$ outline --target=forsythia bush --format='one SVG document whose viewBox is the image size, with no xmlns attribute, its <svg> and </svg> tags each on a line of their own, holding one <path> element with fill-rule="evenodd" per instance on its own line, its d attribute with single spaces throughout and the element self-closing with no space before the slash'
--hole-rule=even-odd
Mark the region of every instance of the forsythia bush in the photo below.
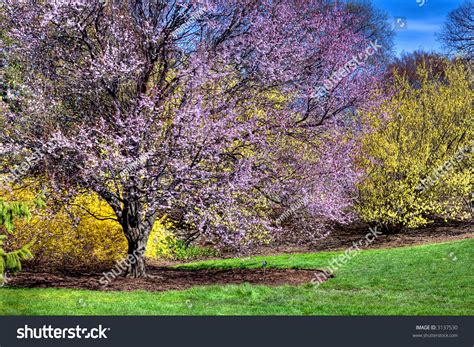
<svg viewBox="0 0 474 347">
<path fill-rule="evenodd" d="M 11 232 L 10 242 L 13 248 L 31 242 L 31 250 L 35 256 L 32 265 L 65 268 L 84 268 L 100 266 L 111 266 L 114 262 L 124 258 L 127 250 L 127 243 L 120 224 L 111 219 L 113 212 L 109 205 L 93 194 L 79 196 L 70 203 L 68 208 L 62 208 L 57 211 L 51 210 L 51 208 L 38 208 L 34 210 L 28 222 L 20 220 L 15 220 L 15 228 Z M 164 218 L 156 222 L 147 246 L 146 256 L 152 258 L 170 257 L 176 240 L 171 232 L 166 229 L 167 225 Z M 14 196 L 9 196 L 12 200 L 33 200 L 38 193 L 31 184 L 29 190 L 15 190 Z M 3 192 L 2 196 L 8 196 L 8 192 Z M 91 214 L 101 219 L 94 218 Z"/>
<path fill-rule="evenodd" d="M 148 258 L 156 259 L 161 258 L 173 258 L 173 248 L 176 246 L 177 240 L 176 238 L 170 229 L 172 227 L 172 223 L 168 221 L 165 214 L 161 219 L 156 221 L 154 227 L 151 232 L 149 238 L 145 255 Z"/>
<path fill-rule="evenodd" d="M 395 230 L 405 226 L 411 228 L 423 226 L 435 218 L 452 219 L 464 219 L 470 217 L 472 165 L 473 129 L 472 125 L 474 93 L 472 83 L 472 71 L 459 63 L 446 63 L 446 68 L 443 74 L 434 77 L 425 65 L 420 66 L 417 71 L 419 85 L 413 86 L 402 76 L 395 75 L 394 87 L 396 92 L 391 99 L 362 116 L 362 120 L 370 130 L 363 135 L 360 141 L 362 151 L 361 164 L 366 170 L 367 176 L 360 185 L 360 197 L 358 209 L 361 216 L 365 221 L 381 223 L 390 230 Z"/>
<path fill-rule="evenodd" d="M 35 256 L 34 265 L 65 268 L 78 267 L 92 267 L 98 264 L 109 266 L 115 261 L 125 257 L 126 248 L 126 241 L 120 226 L 117 222 L 106 218 L 112 215 L 109 206 L 94 195 L 84 195 L 76 198 L 69 207 L 56 210 L 50 207 L 35 210 L 29 223 L 18 221 L 12 234 L 12 238 L 15 243 L 22 244 L 28 241 L 32 243 L 31 249 Z M 33 189 L 15 192 L 15 198 L 32 199 L 37 193 Z M 103 219 L 98 220 L 89 214 L 89 212 Z"/>
<path fill-rule="evenodd" d="M 115 221 L 111 219 L 114 215 L 110 206 L 93 194 L 78 196 L 66 207 L 56 210 L 35 204 L 31 207 L 32 213 L 28 212 L 28 221 L 17 219 L 9 241 L 13 250 L 28 242 L 35 256 L 32 265 L 39 266 L 65 268 L 90 268 L 99 266 L 106 267 L 112 266 L 113 262 L 123 259 L 126 255 L 127 243 L 120 225 Z M 216 250 L 206 248 L 187 246 L 175 236 L 172 230 L 173 224 L 166 215 L 156 221 L 149 238 L 145 255 L 149 259 L 168 259 L 183 260 L 201 256 L 216 256 Z M 11 200 L 34 201 L 38 194 L 37 184 L 29 182 L 29 189 L 14 190 L 14 194 L 5 191 L 1 194 Z M 13 221 L 7 213 L 3 218 L 10 230 L 13 226 Z M 0 213 L 0 223 L 3 217 Z"/>
</svg>

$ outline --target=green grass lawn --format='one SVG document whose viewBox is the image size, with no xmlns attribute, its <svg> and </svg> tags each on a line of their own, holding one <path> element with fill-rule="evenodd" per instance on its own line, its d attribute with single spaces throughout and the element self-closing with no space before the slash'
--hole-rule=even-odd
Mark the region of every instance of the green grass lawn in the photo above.
<svg viewBox="0 0 474 347">
<path fill-rule="evenodd" d="M 338 270 L 335 277 L 316 288 L 312 285 L 272 287 L 246 284 L 238 285 L 196 287 L 182 291 L 154 292 L 101 292 L 60 289 L 24 289 L 0 288 L 0 315 L 474 315 L 474 238 L 455 242 L 409 247 L 363 251 Z M 285 268 L 324 269 L 331 258 L 340 252 L 321 252 L 319 253 L 297 254 L 208 261 L 181 265 L 182 269 L 212 268 L 259 267 L 264 258 L 270 267 Z"/>
</svg>

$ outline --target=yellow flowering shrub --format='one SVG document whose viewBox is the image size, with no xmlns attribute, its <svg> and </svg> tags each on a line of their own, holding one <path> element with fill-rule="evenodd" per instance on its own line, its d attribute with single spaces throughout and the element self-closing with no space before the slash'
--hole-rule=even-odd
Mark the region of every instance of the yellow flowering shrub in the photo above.
<svg viewBox="0 0 474 347">
<path fill-rule="evenodd" d="M 29 223 L 18 221 L 12 234 L 12 238 L 15 243 L 22 244 L 26 242 L 32 242 L 31 250 L 34 255 L 33 264 L 42 266 L 68 268 L 75 267 L 92 267 L 98 265 L 109 266 L 115 261 L 124 257 L 127 249 L 127 244 L 120 225 L 115 221 L 109 218 L 112 214 L 111 208 L 96 196 L 91 194 L 77 197 L 68 208 L 64 207 L 55 212 L 45 208 L 37 208 L 31 211 L 32 216 Z M 32 200 L 35 196 L 35 192 L 30 189 L 15 192 L 14 199 Z M 98 220 L 88 213 L 90 212 L 104 220 Z"/>
<path fill-rule="evenodd" d="M 196 245 L 187 245 L 185 241 L 181 240 L 174 234 L 173 229 L 175 225 L 168 215 L 164 215 L 162 218 L 156 221 L 151 233 L 147 244 L 147 248 L 145 252 L 146 257 L 150 259 L 158 259 L 179 260 L 183 261 L 206 257 L 216 257 L 219 253 L 217 249 Z"/>
<path fill-rule="evenodd" d="M 175 236 L 171 230 L 173 223 L 168 220 L 166 214 L 162 218 L 156 221 L 152 230 L 150 234 L 145 253 L 145 257 L 153 259 L 166 258 L 173 258 L 173 250 L 177 244 L 177 240 Z"/>
<path fill-rule="evenodd" d="M 425 225 L 435 218 L 452 219 L 465 219 L 470 217 L 473 135 L 473 106 L 474 95 L 471 70 L 459 63 L 446 63 L 446 69 L 443 74 L 434 77 L 427 67 L 422 64 L 417 70 L 418 86 L 411 86 L 404 76 L 395 75 L 394 86 L 395 93 L 392 98 L 373 109 L 361 115 L 363 122 L 372 130 L 361 136 L 360 143 L 363 155 L 360 159 L 360 165 L 366 169 L 367 176 L 359 186 L 360 196 L 358 208 L 361 217 L 367 222 L 378 222 L 391 228 L 399 228 L 403 226 L 414 228 Z"/>
<path fill-rule="evenodd" d="M 34 255 L 33 265 L 38 266 L 66 268 L 90 268 L 100 266 L 107 267 L 126 256 L 127 243 L 120 224 L 111 218 L 115 217 L 109 205 L 94 194 L 89 194 L 76 197 L 68 206 L 53 212 L 49 209 L 39 207 L 31 207 L 31 217 L 29 222 L 17 220 L 11 234 L 11 243 L 13 247 L 31 242 L 31 250 Z M 166 222 L 164 218 L 157 221 L 150 236 L 145 255 L 150 258 L 166 257 L 171 254 L 173 245 L 176 241 L 172 233 L 166 229 Z M 28 189 L 15 189 L 14 193 L 2 192 L 2 196 L 11 201 L 33 201 L 38 193 L 35 183 L 31 183 Z"/>
</svg>

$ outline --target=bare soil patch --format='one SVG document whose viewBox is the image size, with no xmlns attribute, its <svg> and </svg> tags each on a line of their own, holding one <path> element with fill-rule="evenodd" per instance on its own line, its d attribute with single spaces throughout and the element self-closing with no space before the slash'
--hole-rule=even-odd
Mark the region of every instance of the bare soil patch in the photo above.
<svg viewBox="0 0 474 347">
<path fill-rule="evenodd" d="M 90 273 L 86 274 L 64 273 L 34 272 L 24 271 L 9 279 L 8 286 L 27 288 L 69 288 L 93 290 L 110 290 L 119 291 L 142 290 L 152 291 L 181 290 L 200 285 L 217 285 L 251 283 L 249 284 L 276 286 L 288 284 L 295 285 L 309 283 L 320 270 L 282 269 L 233 269 L 219 270 L 215 269 L 187 270 L 148 266 L 147 271 L 149 277 L 137 279 L 118 277 L 105 287 L 99 282 L 103 275 L 102 273 Z"/>
</svg>

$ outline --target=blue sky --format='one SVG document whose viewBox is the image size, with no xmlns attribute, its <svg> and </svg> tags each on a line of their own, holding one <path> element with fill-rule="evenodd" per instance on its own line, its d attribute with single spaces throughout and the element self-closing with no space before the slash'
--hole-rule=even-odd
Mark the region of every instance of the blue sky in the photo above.
<svg viewBox="0 0 474 347">
<path fill-rule="evenodd" d="M 403 51 L 410 52 L 419 49 L 423 49 L 429 51 L 442 51 L 442 47 L 436 39 L 435 33 L 440 31 L 448 13 L 463 3 L 463 0 L 372 0 L 374 5 L 388 13 L 393 26 L 395 26 L 396 17 L 404 17 L 406 20 L 406 30 L 396 30 L 395 43 L 395 51 L 398 55 Z M 400 22 L 402 26 L 404 22 Z"/>
</svg>

